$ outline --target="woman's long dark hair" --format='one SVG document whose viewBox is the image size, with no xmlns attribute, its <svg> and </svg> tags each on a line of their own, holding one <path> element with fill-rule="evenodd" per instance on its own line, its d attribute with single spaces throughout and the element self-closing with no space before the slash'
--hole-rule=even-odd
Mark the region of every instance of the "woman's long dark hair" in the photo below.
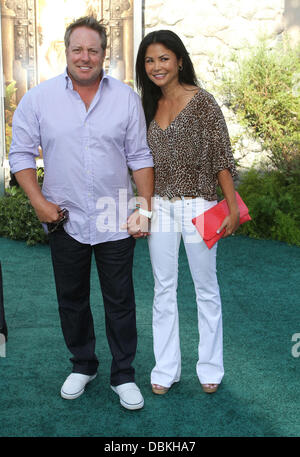
<svg viewBox="0 0 300 457">
<path fill-rule="evenodd" d="M 145 71 L 145 56 L 148 46 L 155 43 L 160 43 L 175 54 L 178 60 L 182 58 L 182 69 L 179 73 L 179 84 L 186 84 L 199 86 L 196 76 L 194 68 L 188 53 L 181 39 L 173 32 L 169 30 L 161 30 L 152 32 L 145 36 L 140 44 L 137 56 L 136 65 L 136 81 L 138 89 L 140 90 L 143 107 L 145 112 L 147 128 L 155 115 L 157 109 L 157 105 L 162 93 L 160 88 L 150 80 Z"/>
</svg>

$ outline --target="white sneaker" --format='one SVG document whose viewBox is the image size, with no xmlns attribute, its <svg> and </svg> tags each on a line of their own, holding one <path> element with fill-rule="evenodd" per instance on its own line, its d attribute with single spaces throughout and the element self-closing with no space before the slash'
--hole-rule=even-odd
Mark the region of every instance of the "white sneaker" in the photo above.
<svg viewBox="0 0 300 457">
<path fill-rule="evenodd" d="M 74 399 L 80 396 L 84 392 L 86 384 L 92 381 L 97 375 L 97 373 L 91 376 L 78 373 L 71 373 L 66 379 L 61 389 L 61 397 L 65 399 Z"/>
<path fill-rule="evenodd" d="M 127 409 L 132 410 L 139 409 L 144 406 L 144 400 L 140 390 L 135 383 L 131 382 L 130 383 L 126 383 L 116 386 L 111 386 L 112 390 L 119 395 L 121 405 Z"/>
</svg>

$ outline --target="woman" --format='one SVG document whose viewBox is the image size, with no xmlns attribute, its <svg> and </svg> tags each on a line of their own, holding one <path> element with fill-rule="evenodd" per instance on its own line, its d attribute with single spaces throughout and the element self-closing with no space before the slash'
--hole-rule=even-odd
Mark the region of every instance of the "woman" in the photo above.
<svg viewBox="0 0 300 457">
<path fill-rule="evenodd" d="M 232 176 L 236 174 L 227 128 L 222 113 L 213 96 L 198 86 L 192 63 L 182 42 L 176 34 L 166 29 L 149 33 L 141 42 L 137 56 L 136 69 L 137 85 L 140 90 L 148 128 L 148 142 L 154 156 L 155 182 L 155 193 L 149 248 L 155 283 L 153 311 L 153 329 L 154 351 L 156 363 L 151 373 L 152 391 L 157 394 L 165 394 L 174 382 L 179 382 L 181 371 L 181 360 L 177 300 L 178 253 L 181 237 L 184 243 L 191 273 L 195 287 L 198 313 L 199 341 L 196 371 L 204 392 L 211 393 L 216 391 L 224 375 L 222 349 L 222 310 L 216 271 L 216 245 L 209 250 L 190 220 L 217 203 L 216 187 L 218 182 L 228 203 L 230 214 L 223 222 L 220 230 L 225 229 L 224 237 L 232 235 L 239 225 L 239 213 Z"/>
</svg>

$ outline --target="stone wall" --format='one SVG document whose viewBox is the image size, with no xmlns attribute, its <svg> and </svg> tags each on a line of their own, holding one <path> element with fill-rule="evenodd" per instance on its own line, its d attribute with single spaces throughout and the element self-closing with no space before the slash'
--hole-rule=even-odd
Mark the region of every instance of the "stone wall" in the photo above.
<svg viewBox="0 0 300 457">
<path fill-rule="evenodd" d="M 218 70 L 225 61 L 228 66 L 234 65 L 232 58 L 233 51 L 239 51 L 241 54 L 258 41 L 259 37 L 264 36 L 272 42 L 278 40 L 284 30 L 284 22 L 285 0 L 279 0 L 163 0 L 144 0 L 144 34 L 161 29 L 171 29 L 179 35 L 188 49 L 201 85 L 206 89 L 214 93 L 214 84 L 219 75 Z M 231 137 L 241 137 L 235 147 L 235 157 L 240 160 L 241 166 L 246 168 L 264 158 L 261 145 L 248 138 L 246 134 L 238 124 L 233 113 L 226 109 L 221 100 L 217 100 L 221 106 L 226 119 Z"/>
</svg>

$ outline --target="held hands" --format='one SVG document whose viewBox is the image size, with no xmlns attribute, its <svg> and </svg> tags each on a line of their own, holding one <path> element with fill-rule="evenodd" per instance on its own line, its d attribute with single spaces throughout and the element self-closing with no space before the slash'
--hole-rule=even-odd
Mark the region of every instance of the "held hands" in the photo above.
<svg viewBox="0 0 300 457">
<path fill-rule="evenodd" d="M 137 239 L 140 238 L 144 238 L 150 235 L 149 228 L 149 220 L 146 216 L 140 215 L 138 209 L 137 209 L 128 217 L 127 224 L 122 225 L 122 229 L 128 228 L 127 229 L 128 233 L 132 236 Z"/>
<path fill-rule="evenodd" d="M 231 235 L 234 235 L 234 233 L 237 229 L 239 226 L 239 211 L 237 211 L 225 217 L 222 224 L 217 231 L 217 233 L 221 233 L 225 228 L 225 231 L 222 237 L 223 238 L 225 238 Z"/>
</svg>

